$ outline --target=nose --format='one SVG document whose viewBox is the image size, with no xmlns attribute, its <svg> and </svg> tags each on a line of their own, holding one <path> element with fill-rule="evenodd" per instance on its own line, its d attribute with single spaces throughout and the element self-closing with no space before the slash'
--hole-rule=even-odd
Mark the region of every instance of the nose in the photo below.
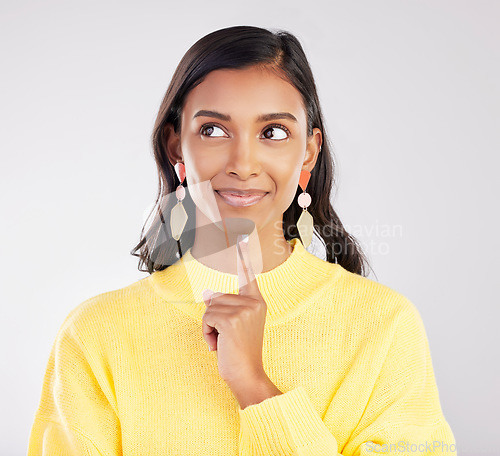
<svg viewBox="0 0 500 456">
<path fill-rule="evenodd" d="M 235 141 L 231 146 L 226 166 L 226 173 L 229 175 L 237 175 L 240 179 L 245 180 L 252 176 L 260 174 L 261 168 L 258 155 L 259 149 L 258 141 L 253 140 L 250 138 L 242 138 L 238 141 Z"/>
</svg>

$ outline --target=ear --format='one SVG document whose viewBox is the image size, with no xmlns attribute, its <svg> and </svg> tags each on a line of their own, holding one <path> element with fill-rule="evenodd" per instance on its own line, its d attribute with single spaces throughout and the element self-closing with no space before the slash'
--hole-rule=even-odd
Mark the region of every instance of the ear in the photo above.
<svg viewBox="0 0 500 456">
<path fill-rule="evenodd" d="M 174 127 L 171 123 L 167 123 L 163 129 L 163 135 L 166 153 L 168 159 L 173 167 L 178 162 L 183 161 L 183 157 L 180 145 L 180 135 L 174 131 Z"/>
<path fill-rule="evenodd" d="M 312 135 L 308 137 L 305 156 L 302 168 L 307 170 L 311 172 L 315 165 L 320 152 L 321 147 L 323 139 L 321 130 L 318 128 L 314 128 Z"/>
</svg>

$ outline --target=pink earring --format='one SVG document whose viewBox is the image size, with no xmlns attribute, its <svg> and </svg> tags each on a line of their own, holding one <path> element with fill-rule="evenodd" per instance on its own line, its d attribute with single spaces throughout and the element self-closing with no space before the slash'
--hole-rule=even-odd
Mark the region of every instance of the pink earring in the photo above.
<svg viewBox="0 0 500 456">
<path fill-rule="evenodd" d="M 186 212 L 183 206 L 182 201 L 185 197 L 185 189 L 182 184 L 186 176 L 185 165 L 181 162 L 177 162 L 174 167 L 180 183 L 176 190 L 176 196 L 178 200 L 177 204 L 173 207 L 171 211 L 170 224 L 172 236 L 175 240 L 179 240 L 186 224 L 188 217 Z"/>
<path fill-rule="evenodd" d="M 311 203 L 311 197 L 305 190 L 310 179 L 311 173 L 306 170 L 302 170 L 299 180 L 299 184 L 303 191 L 298 197 L 298 205 L 303 208 L 302 213 L 298 220 L 296 225 L 300 235 L 303 246 L 307 248 L 311 244 L 313 233 L 313 218 L 307 210 Z"/>
</svg>

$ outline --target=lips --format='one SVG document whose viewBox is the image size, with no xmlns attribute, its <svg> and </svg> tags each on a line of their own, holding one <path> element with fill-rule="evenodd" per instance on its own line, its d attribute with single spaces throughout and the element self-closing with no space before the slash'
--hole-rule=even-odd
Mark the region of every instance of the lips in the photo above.
<svg viewBox="0 0 500 456">
<path fill-rule="evenodd" d="M 249 191 L 245 191 L 225 190 L 215 190 L 216 194 L 225 202 L 230 205 L 236 207 L 243 207 L 252 205 L 256 204 L 262 200 L 266 196 L 268 192 L 262 192 L 262 191 L 247 193 Z"/>
<path fill-rule="evenodd" d="M 267 193 L 266 191 L 259 189 L 253 188 L 249 189 L 227 188 L 220 188 L 215 191 L 217 191 L 223 193 L 228 193 L 237 195 L 241 196 L 246 195 L 261 195 Z"/>
</svg>

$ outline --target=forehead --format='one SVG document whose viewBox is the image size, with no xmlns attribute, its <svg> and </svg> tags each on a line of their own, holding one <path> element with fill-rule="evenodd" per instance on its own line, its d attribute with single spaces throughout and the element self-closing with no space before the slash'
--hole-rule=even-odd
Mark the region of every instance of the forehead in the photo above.
<svg viewBox="0 0 500 456">
<path fill-rule="evenodd" d="M 258 114 L 287 111 L 292 113 L 301 122 L 306 123 L 305 110 L 300 92 L 290 83 L 271 71 L 255 67 L 243 69 L 221 69 L 210 72 L 201 83 L 196 86 L 186 97 L 183 113 L 191 117 L 198 109 L 212 109 L 226 114 L 230 114 L 232 118 L 255 118 Z"/>
</svg>

